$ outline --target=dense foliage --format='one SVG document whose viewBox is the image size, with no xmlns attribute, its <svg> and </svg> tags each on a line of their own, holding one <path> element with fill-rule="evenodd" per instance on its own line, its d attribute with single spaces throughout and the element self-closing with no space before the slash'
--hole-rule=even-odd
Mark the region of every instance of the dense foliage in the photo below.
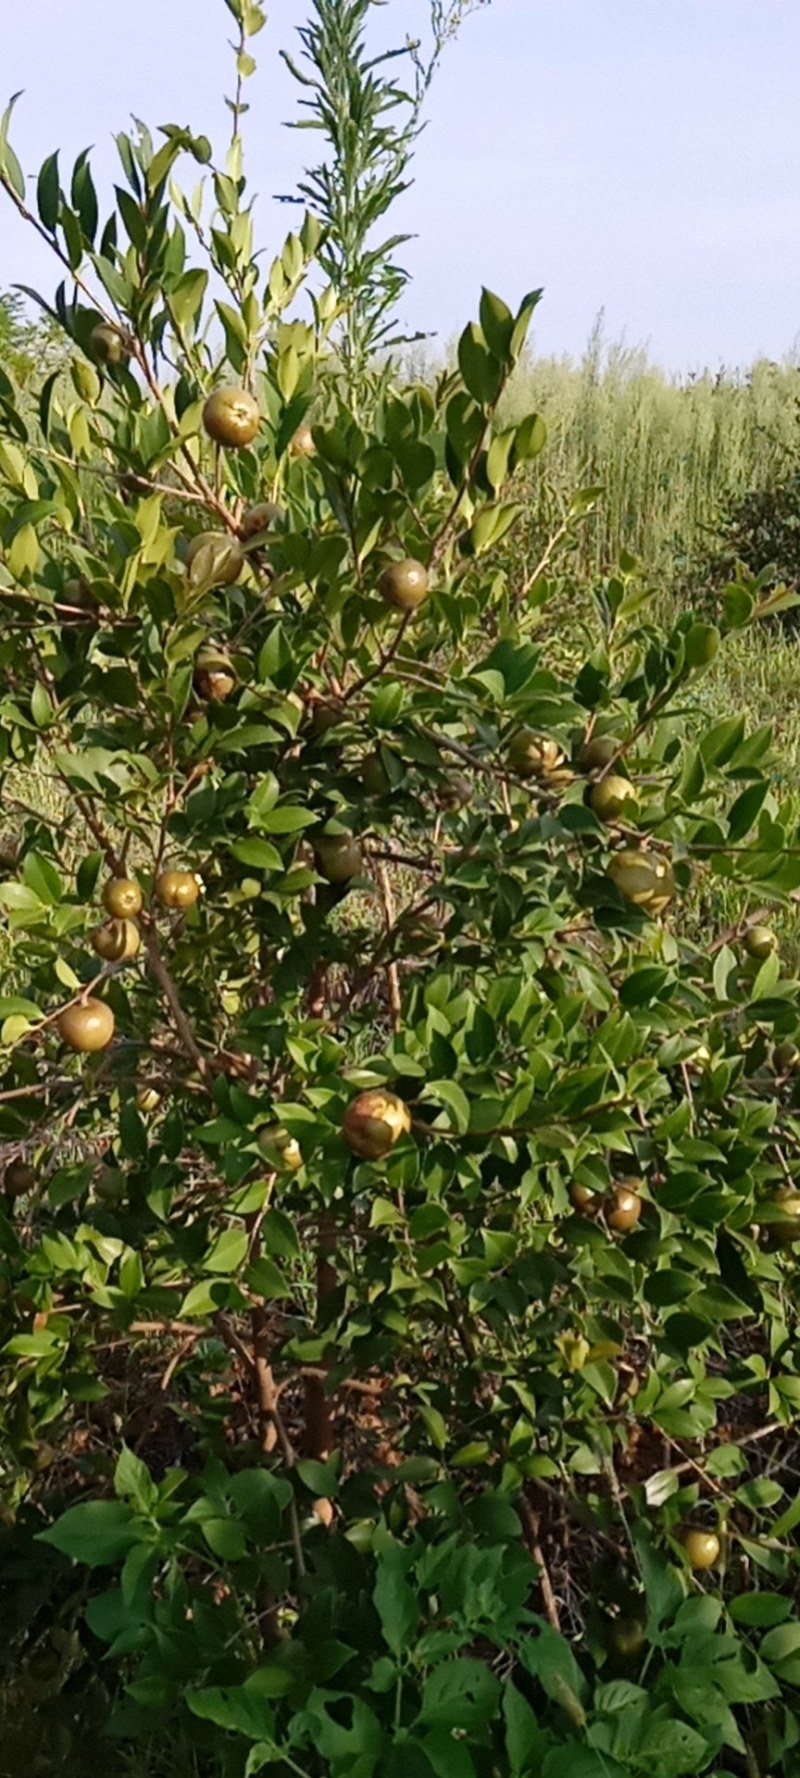
<svg viewBox="0 0 800 1778">
<path fill-rule="evenodd" d="M 204 138 L 176 128 L 118 138 L 124 181 L 104 222 L 85 156 L 65 188 L 54 157 L 40 170 L 34 219 L 66 271 L 52 307 L 69 348 L 30 410 L 8 369 L 0 376 L 0 700 L 7 980 L 0 1005 L 2 1572 L 8 1746 L 19 1768 L 35 1743 L 53 1771 L 84 1770 L 97 1734 L 148 1772 L 347 1778 L 597 1778 L 800 1771 L 797 1497 L 792 1432 L 800 1392 L 794 1239 L 800 1230 L 797 995 L 768 921 L 800 888 L 798 806 L 775 788 L 770 730 L 703 716 L 702 689 L 721 631 L 688 611 L 664 634 L 632 559 L 598 585 L 578 670 L 556 670 L 548 653 L 549 563 L 514 566 L 519 497 L 547 447 L 543 418 L 497 419 L 540 294 L 511 309 L 488 290 L 437 388 L 362 378 L 356 420 L 338 345 L 342 295 L 313 281 L 321 228 L 310 214 L 268 266 L 256 253 L 238 129 L 223 169 Z M 739 631 L 777 604 L 739 583 L 726 591 L 721 630 Z M 214 213 L 174 185 L 181 156 L 210 168 Z M 29 204 L 4 121 L 0 178 L 20 211 Z M 578 489 L 559 528 L 566 542 L 597 496 Z M 736 919 L 714 925 L 715 884 L 735 895 Z M 259 8 L 227 0 L 248 39 Z"/>
</svg>

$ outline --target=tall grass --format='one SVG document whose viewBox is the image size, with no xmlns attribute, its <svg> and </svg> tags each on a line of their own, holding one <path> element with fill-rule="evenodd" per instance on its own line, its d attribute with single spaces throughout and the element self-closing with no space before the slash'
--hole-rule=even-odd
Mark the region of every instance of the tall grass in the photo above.
<svg viewBox="0 0 800 1778">
<path fill-rule="evenodd" d="M 548 423 L 549 443 L 542 461 L 544 474 L 564 491 L 594 484 L 603 488 L 596 515 L 585 529 L 580 565 L 589 573 L 610 564 L 626 549 L 650 569 L 670 578 L 712 538 L 719 512 L 747 490 L 778 484 L 800 460 L 800 362 L 789 356 L 781 364 L 762 359 L 745 371 L 707 372 L 684 379 L 670 378 L 650 363 L 644 349 L 604 343 L 601 325 L 596 326 L 581 360 L 529 357 L 519 368 L 506 399 L 509 423 L 531 409 L 540 411 Z"/>
<path fill-rule="evenodd" d="M 682 378 L 668 375 L 651 362 L 645 348 L 606 342 L 600 318 L 580 359 L 526 355 L 506 395 L 504 417 L 510 425 L 530 411 L 540 411 L 548 425 L 548 446 L 540 461 L 542 474 L 564 495 L 580 487 L 599 486 L 604 490 L 595 515 L 585 528 L 577 565 L 588 574 L 610 566 L 625 550 L 661 577 L 672 578 L 714 539 L 719 513 L 748 490 L 779 485 L 800 463 L 800 353 L 788 354 L 781 362 L 758 360 L 748 368 L 704 372 Z M 439 368 L 424 347 L 409 362 L 414 375 L 430 379 Z M 450 365 L 455 361 L 455 342 L 444 355 Z"/>
</svg>

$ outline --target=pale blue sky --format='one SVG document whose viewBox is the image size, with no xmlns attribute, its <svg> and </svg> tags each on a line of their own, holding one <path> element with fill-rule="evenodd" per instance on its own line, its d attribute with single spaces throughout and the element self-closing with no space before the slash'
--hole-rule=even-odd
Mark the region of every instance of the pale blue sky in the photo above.
<svg viewBox="0 0 800 1778">
<path fill-rule="evenodd" d="M 750 362 L 758 354 L 782 357 L 800 336 L 800 0 L 496 0 L 466 23 L 433 88 L 413 189 L 397 219 L 419 237 L 405 252 L 415 280 L 404 306 L 404 322 L 449 335 L 475 312 L 481 282 L 487 282 L 513 303 L 534 284 L 546 286 L 535 343 L 543 351 L 579 351 L 601 307 L 609 335 L 648 344 L 655 359 L 674 370 Z M 232 20 L 219 0 L 7 0 L 1 64 L 4 93 L 24 87 L 11 138 L 28 174 L 58 145 L 66 161 L 92 142 L 101 182 L 117 176 L 111 136 L 135 112 L 154 125 L 175 120 L 224 141 L 228 126 L 219 93 L 230 88 L 227 41 Z M 277 55 L 306 16 L 305 0 L 276 0 L 256 47 L 260 69 L 250 84 L 251 173 L 263 199 L 260 230 L 269 247 L 278 243 L 288 220 L 268 199 L 291 185 L 316 137 L 280 128 L 295 105 L 295 90 Z M 0 288 L 19 280 L 52 289 L 50 257 L 6 208 L 0 234 Z M 427 12 L 426 0 L 390 0 L 377 17 L 383 34 L 400 41 Z"/>
</svg>

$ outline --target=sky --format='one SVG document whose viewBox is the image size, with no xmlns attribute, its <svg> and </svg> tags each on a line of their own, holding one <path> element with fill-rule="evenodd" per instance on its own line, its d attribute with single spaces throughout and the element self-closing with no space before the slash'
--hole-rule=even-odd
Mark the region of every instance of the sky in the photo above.
<svg viewBox="0 0 800 1778">
<path fill-rule="evenodd" d="M 673 372 L 746 365 L 760 355 L 783 358 L 800 340 L 800 0 L 493 0 L 464 23 L 432 86 L 412 191 L 401 200 L 392 223 L 416 236 L 403 253 L 414 279 L 400 312 L 403 325 L 449 338 L 476 313 L 481 286 L 486 283 L 513 305 L 533 286 L 545 286 L 534 343 L 541 353 L 580 353 L 601 310 L 607 338 L 647 347 L 656 363 Z M 177 121 L 224 143 L 230 126 L 221 95 L 231 89 L 230 16 L 222 0 L 41 0 L 33 6 L 3 0 L 2 98 L 23 87 L 9 136 L 28 176 L 56 146 L 65 165 L 91 143 L 97 186 L 109 192 L 118 173 L 112 137 L 135 114 L 154 126 Z M 259 69 L 247 87 L 250 178 L 259 196 L 259 233 L 271 251 L 279 246 L 289 221 L 272 194 L 291 190 L 320 137 L 283 127 L 296 112 L 298 93 L 277 52 L 297 47 L 296 28 L 308 16 L 309 0 L 266 0 L 269 24 L 253 44 Z M 56 278 L 49 253 L 7 206 L 0 214 L 0 290 L 21 281 L 51 294 Z M 429 16 L 428 0 L 389 0 L 375 15 L 380 43 L 401 42 Z"/>
</svg>

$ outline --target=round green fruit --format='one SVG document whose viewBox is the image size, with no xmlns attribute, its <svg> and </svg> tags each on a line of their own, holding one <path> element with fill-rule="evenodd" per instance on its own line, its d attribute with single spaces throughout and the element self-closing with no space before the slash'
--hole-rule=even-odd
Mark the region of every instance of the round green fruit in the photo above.
<svg viewBox="0 0 800 1778">
<path fill-rule="evenodd" d="M 154 1087 L 142 1086 L 136 1092 L 136 1107 L 144 1115 L 151 1114 L 156 1111 L 161 1103 L 161 1095 Z"/>
<path fill-rule="evenodd" d="M 744 936 L 744 949 L 751 958 L 761 961 L 767 959 L 777 948 L 778 940 L 771 928 L 761 925 L 749 927 Z"/>
<path fill-rule="evenodd" d="M 621 1617 L 611 1621 L 608 1626 L 608 1650 L 622 1660 L 633 1660 L 642 1653 L 646 1639 L 645 1625 L 640 1619 L 633 1617 Z"/>
<path fill-rule="evenodd" d="M 381 754 L 379 749 L 364 757 L 361 766 L 361 776 L 364 787 L 369 796 L 380 797 L 386 796 L 392 788 L 392 784 Z"/>
<path fill-rule="evenodd" d="M 168 870 L 159 874 L 155 881 L 154 892 L 156 899 L 162 907 L 171 910 L 186 910 L 195 904 L 199 897 L 200 887 L 197 879 L 193 872 L 178 870 Z"/>
<path fill-rule="evenodd" d="M 578 752 L 577 763 L 580 769 L 585 772 L 602 770 L 610 765 L 617 755 L 621 744 L 617 736 L 609 735 L 597 735 L 584 742 Z"/>
<path fill-rule="evenodd" d="M 509 743 L 507 756 L 509 767 L 522 778 L 546 778 L 563 764 L 564 756 L 562 750 L 557 742 L 528 728 L 522 728 L 513 735 Z"/>
<path fill-rule="evenodd" d="M 283 523 L 286 517 L 284 509 L 272 502 L 262 502 L 249 507 L 244 513 L 239 526 L 239 535 L 243 542 L 263 533 L 267 533 Z"/>
<path fill-rule="evenodd" d="M 363 1091 L 348 1105 L 343 1118 L 343 1135 L 350 1148 L 362 1158 L 374 1161 L 385 1157 L 402 1137 L 411 1130 L 411 1117 L 407 1104 L 396 1095 L 381 1089 Z"/>
<path fill-rule="evenodd" d="M 317 869 L 320 875 L 331 884 L 338 885 L 346 883 L 363 871 L 363 856 L 359 840 L 351 834 L 329 835 L 322 834 L 314 842 L 314 850 Z"/>
<path fill-rule="evenodd" d="M 632 848 L 625 848 L 614 854 L 608 863 L 606 874 L 622 896 L 649 914 L 656 915 L 664 911 L 673 899 L 676 889 L 674 874 L 670 862 L 656 854 Z"/>
<path fill-rule="evenodd" d="M 313 703 L 311 711 L 310 722 L 313 733 L 318 737 L 323 736 L 346 720 L 346 708 L 340 701 L 320 699 Z"/>
<path fill-rule="evenodd" d="M 240 541 L 228 532 L 201 532 L 190 539 L 186 550 L 185 561 L 192 583 L 207 581 L 219 586 L 227 586 L 235 583 L 242 571 L 246 559 Z"/>
<path fill-rule="evenodd" d="M 109 323 L 99 322 L 92 328 L 89 338 L 91 352 L 97 362 L 105 366 L 118 365 L 130 356 L 130 346 L 123 331 Z"/>
<path fill-rule="evenodd" d="M 281 1125 L 273 1124 L 258 1130 L 258 1145 L 263 1156 L 276 1170 L 295 1171 L 303 1166 L 303 1157 L 299 1142 Z"/>
<path fill-rule="evenodd" d="M 135 917 L 142 910 L 143 900 L 141 888 L 135 880 L 122 877 L 109 879 L 103 890 L 102 899 L 105 910 L 115 920 L 127 920 Z"/>
<path fill-rule="evenodd" d="M 62 1041 L 70 1048 L 81 1053 L 94 1053 L 105 1049 L 113 1038 L 115 1027 L 114 1015 L 110 1007 L 98 999 L 90 998 L 83 1002 L 71 1004 L 58 1015 L 57 1028 Z"/>
<path fill-rule="evenodd" d="M 616 774 L 609 774 L 592 785 L 588 795 L 589 805 L 599 820 L 605 823 L 611 823 L 626 814 L 634 814 L 638 801 L 637 787 L 628 779 Z"/>
<path fill-rule="evenodd" d="M 410 557 L 400 561 L 389 563 L 380 575 L 378 589 L 383 601 L 393 609 L 407 614 L 415 610 L 427 598 L 429 591 L 429 577 L 427 568 L 421 563 Z"/>
<path fill-rule="evenodd" d="M 118 1204 L 124 1199 L 126 1188 L 125 1178 L 122 1172 L 112 1167 L 108 1166 L 102 1168 L 94 1181 L 93 1188 L 95 1197 L 102 1203 L 113 1204 Z"/>
<path fill-rule="evenodd" d="M 3 1176 L 3 1190 L 6 1196 L 13 1199 L 20 1196 L 27 1195 L 34 1190 L 37 1182 L 37 1176 L 33 1167 L 20 1158 L 7 1163 Z"/>
<path fill-rule="evenodd" d="M 134 921 L 130 919 L 114 919 L 95 930 L 92 936 L 92 943 L 95 953 L 105 961 L 115 963 L 128 960 L 136 956 L 140 948 L 140 932 Z"/>
<path fill-rule="evenodd" d="M 777 1072 L 783 1074 L 796 1071 L 800 1062 L 800 1049 L 792 1040 L 786 1040 L 775 1046 L 773 1053 L 773 1063 Z"/>
<path fill-rule="evenodd" d="M 229 448 L 241 448 L 250 444 L 257 434 L 261 421 L 259 406 L 252 394 L 241 388 L 226 387 L 216 390 L 207 400 L 203 409 L 203 426 L 208 436 L 216 443 Z"/>
<path fill-rule="evenodd" d="M 205 648 L 200 650 L 195 658 L 193 677 L 193 686 L 198 697 L 207 702 L 224 701 L 235 691 L 237 683 L 236 675 L 229 656 L 221 651 Z"/>
<path fill-rule="evenodd" d="M 719 1560 L 721 1547 L 719 1538 L 715 1533 L 696 1528 L 691 1528 L 684 1532 L 681 1541 L 684 1552 L 693 1571 L 705 1571 L 715 1566 Z"/>
<path fill-rule="evenodd" d="M 690 668 L 699 669 L 709 665 L 715 658 L 719 650 L 721 639 L 720 631 L 716 626 L 699 622 L 692 626 L 685 638 L 685 660 Z"/>
<path fill-rule="evenodd" d="M 620 1182 L 614 1186 L 605 1206 L 605 1214 L 608 1227 L 616 1233 L 626 1233 L 633 1229 L 639 1221 L 641 1213 L 641 1200 L 632 1183 Z"/>
</svg>

